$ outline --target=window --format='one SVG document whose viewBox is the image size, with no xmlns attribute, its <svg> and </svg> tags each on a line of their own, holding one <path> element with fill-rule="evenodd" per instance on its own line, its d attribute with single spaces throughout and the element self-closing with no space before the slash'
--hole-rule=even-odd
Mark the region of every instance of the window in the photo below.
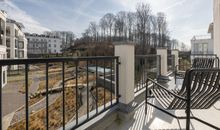
<svg viewBox="0 0 220 130">
<path fill-rule="evenodd" d="M 195 44 L 194 46 L 194 50 L 196 54 L 199 52 L 199 44 Z"/>
<path fill-rule="evenodd" d="M 56 40 L 53 41 L 56 42 Z"/>
<path fill-rule="evenodd" d="M 19 49 L 24 49 L 24 43 L 25 42 L 21 41 L 19 43 Z"/>
<path fill-rule="evenodd" d="M 10 58 L 10 49 L 7 49 L 7 58 Z"/>
<path fill-rule="evenodd" d="M 15 52 L 15 56 L 17 59 L 18 55 L 18 52 L 16 48 Z"/>
<path fill-rule="evenodd" d="M 6 41 L 6 46 L 9 47 L 10 47 L 10 38 L 7 38 Z"/>
<path fill-rule="evenodd" d="M 16 38 L 15 41 L 15 48 L 18 48 L 18 42 Z"/>
<path fill-rule="evenodd" d="M 51 44 L 49 44 L 49 47 L 51 47 Z"/>
<path fill-rule="evenodd" d="M 208 52 L 208 45 L 209 44 L 205 43 L 203 45 L 203 54 L 207 54 Z"/>
<path fill-rule="evenodd" d="M 56 44 L 54 44 L 54 47 L 56 47 Z"/>
</svg>

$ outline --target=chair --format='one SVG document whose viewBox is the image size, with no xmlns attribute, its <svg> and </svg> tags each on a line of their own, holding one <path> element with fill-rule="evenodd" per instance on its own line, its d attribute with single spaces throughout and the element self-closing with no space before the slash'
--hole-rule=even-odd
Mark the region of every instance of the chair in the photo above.
<svg viewBox="0 0 220 130">
<path fill-rule="evenodd" d="M 192 68 L 214 68 L 214 67 L 218 68 L 219 66 L 219 60 L 217 56 L 216 57 L 206 58 L 208 57 L 203 58 L 205 57 L 194 58 L 193 60 L 193 64 L 192 65 L 186 64 L 188 65 L 177 65 L 175 68 L 175 73 L 174 71 L 175 79 L 175 84 L 176 82 L 177 77 L 179 78 L 183 78 L 185 74 L 185 71 L 178 71 L 178 68 L 183 67 L 185 68 L 185 70 Z"/>
<path fill-rule="evenodd" d="M 147 82 L 150 81 L 154 84 L 153 85 L 150 89 L 147 85 L 146 92 L 146 105 L 151 105 L 152 106 L 166 113 L 175 118 L 180 119 L 186 119 L 186 129 L 189 130 L 190 128 L 190 119 L 194 119 L 215 129 L 220 129 L 220 128 L 217 127 L 198 118 L 193 116 L 190 116 L 190 110 L 193 109 L 207 109 L 211 107 L 214 103 L 220 99 L 220 88 L 219 84 L 220 78 L 220 69 L 191 69 L 187 71 L 186 72 L 185 77 L 182 86 L 183 87 L 179 90 L 170 90 L 166 88 L 160 84 L 149 78 L 148 77 Z M 186 110 L 186 117 L 179 117 L 170 113 L 165 110 L 177 110 L 184 109 Z M 148 98 L 155 98 L 163 108 L 157 106 L 147 101 Z M 149 92 L 151 95 L 147 96 Z M 146 107 L 146 112 L 147 110 L 147 106 Z"/>
</svg>

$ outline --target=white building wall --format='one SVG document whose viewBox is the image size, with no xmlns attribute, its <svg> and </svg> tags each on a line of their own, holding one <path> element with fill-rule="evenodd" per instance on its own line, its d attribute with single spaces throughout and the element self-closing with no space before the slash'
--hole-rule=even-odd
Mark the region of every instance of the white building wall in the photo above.
<svg viewBox="0 0 220 130">
<path fill-rule="evenodd" d="M 32 34 L 30 37 L 29 33 L 26 37 L 28 38 L 30 43 L 32 44 L 36 43 L 35 44 L 40 44 L 38 43 L 41 42 L 46 42 L 46 49 L 48 50 L 46 50 L 48 54 L 57 53 L 62 53 L 62 39 L 55 37 L 53 37 L 45 35 L 44 36 L 42 35 Z M 34 46 L 36 47 L 32 47 L 32 49 L 36 49 L 36 50 L 32 50 L 35 52 L 28 52 L 31 54 L 42 54 L 41 52 L 35 51 L 38 50 L 35 48 L 37 48 L 36 45 Z M 37 46 L 39 47 L 41 45 Z"/>
<path fill-rule="evenodd" d="M 191 42 L 191 54 L 213 54 L 214 53 L 213 46 L 213 39 L 192 39 Z M 200 48 L 201 44 L 207 44 L 207 52 L 201 51 L 200 52 L 201 46 Z"/>
<path fill-rule="evenodd" d="M 6 48 L 6 32 L 5 34 L 6 30 L 6 20 L 7 14 L 1 11 L 0 12 L 0 18 L 3 22 L 3 24 L 1 28 L 3 30 L 4 34 L 0 34 L 2 38 L 2 45 L 0 45 L 0 59 L 6 59 L 7 55 Z M 7 83 L 7 66 L 3 66 L 2 69 L 1 78 L 2 76 L 1 82 L 2 80 L 2 87 L 4 87 Z"/>
<path fill-rule="evenodd" d="M 4 87 L 7 83 L 7 66 L 3 66 L 2 69 L 2 75 L 1 78 L 2 76 L 1 82 L 2 80 L 2 87 Z M 6 47 L 7 46 L 0 46 L 0 59 L 6 59 L 7 58 Z"/>
<path fill-rule="evenodd" d="M 47 45 L 49 54 L 50 53 L 61 53 L 62 47 L 61 48 L 62 44 L 62 40 L 57 38 L 53 38 L 53 39 L 48 40 L 48 44 Z"/>
<path fill-rule="evenodd" d="M 220 56 L 220 50 L 219 52 L 220 48 L 220 0 L 214 0 L 214 11 L 213 9 L 214 13 L 214 53 L 218 55 L 219 58 Z"/>
<path fill-rule="evenodd" d="M 10 39 L 10 48 L 7 49 L 10 49 L 10 57 L 7 58 L 14 59 L 23 58 L 27 58 L 27 39 L 26 39 L 24 34 L 20 28 L 18 28 L 18 26 L 14 23 L 7 23 L 7 28 L 9 28 L 10 32 L 9 36 L 6 37 Z M 19 48 L 19 42 L 24 42 L 24 47 L 23 49 Z M 24 56 L 20 55 L 22 54 L 18 52 L 20 51 L 24 51 Z M 15 45 L 15 41 L 17 41 L 17 48 Z M 15 31 L 17 32 L 17 37 L 15 32 Z M 17 54 L 14 53 L 17 51 Z"/>
</svg>

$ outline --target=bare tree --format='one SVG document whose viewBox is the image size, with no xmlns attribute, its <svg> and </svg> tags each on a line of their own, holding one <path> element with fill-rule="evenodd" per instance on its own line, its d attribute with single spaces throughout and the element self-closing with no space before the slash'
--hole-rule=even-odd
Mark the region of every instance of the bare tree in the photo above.
<svg viewBox="0 0 220 130">
<path fill-rule="evenodd" d="M 99 23 L 100 29 L 101 27 L 101 32 L 102 38 L 100 38 L 104 41 L 106 37 L 107 33 L 106 34 L 107 28 L 107 21 L 105 17 L 102 17 Z"/>
<path fill-rule="evenodd" d="M 135 24 L 136 14 L 132 12 L 128 12 L 127 15 L 127 23 L 128 35 L 128 39 L 131 41 L 133 41 L 133 36 L 132 31 L 134 34 L 134 28 Z"/>
<path fill-rule="evenodd" d="M 92 41 L 96 41 L 94 42 L 98 41 L 98 24 L 97 26 L 96 22 L 90 22 L 89 29 L 92 39 Z"/>
<path fill-rule="evenodd" d="M 151 17 L 151 21 L 152 27 L 151 25 L 152 33 L 151 35 L 152 39 L 152 43 L 153 41 L 152 46 L 154 47 L 158 46 L 158 42 L 157 38 L 158 40 L 157 35 L 158 37 L 157 33 L 158 35 L 158 31 L 157 18 L 156 17 L 152 15 Z"/>
<path fill-rule="evenodd" d="M 137 17 L 137 29 L 139 34 L 139 38 L 141 42 L 142 48 L 142 53 L 145 54 L 146 52 L 146 36 L 147 30 L 150 28 L 147 26 L 151 25 L 149 24 L 150 20 L 149 21 L 151 14 L 151 9 L 149 4 L 140 3 L 142 4 L 138 4 L 136 9 Z"/>
<path fill-rule="evenodd" d="M 108 14 L 104 15 L 103 19 L 106 21 L 105 23 L 107 27 L 109 34 L 110 41 L 112 41 L 112 34 L 113 26 L 115 21 L 115 17 L 114 14 L 110 13 L 106 13 Z"/>
<path fill-rule="evenodd" d="M 120 39 L 120 40 L 125 39 L 126 36 L 124 34 L 126 26 L 126 12 L 125 11 L 121 11 L 117 13 L 115 21 L 115 27 L 116 37 L 118 32 L 118 35 Z"/>
<path fill-rule="evenodd" d="M 166 17 L 164 13 L 160 12 L 158 13 L 157 14 L 157 21 L 158 29 L 159 43 L 159 47 L 164 47 L 166 43 L 166 36 L 168 35 L 167 24 Z"/>
</svg>

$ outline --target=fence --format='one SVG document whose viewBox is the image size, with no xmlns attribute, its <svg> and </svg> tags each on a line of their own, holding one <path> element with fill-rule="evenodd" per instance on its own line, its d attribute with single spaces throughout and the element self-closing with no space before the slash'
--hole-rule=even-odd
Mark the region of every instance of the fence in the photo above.
<svg viewBox="0 0 220 130">
<path fill-rule="evenodd" d="M 39 114 L 45 113 L 47 115 L 41 120 L 47 125 L 43 126 L 48 130 L 49 128 L 54 129 L 60 128 L 65 129 L 67 122 L 75 122 L 72 130 L 82 125 L 117 104 L 119 99 L 118 89 L 118 57 L 83 57 L 79 58 L 61 58 L 39 59 L 21 59 L 5 60 L 1 60 L 0 65 L 0 73 L 2 73 L 2 67 L 6 66 L 15 65 L 24 66 L 23 72 L 25 89 L 24 92 L 25 98 L 24 113 L 23 118 L 21 117 L 19 121 L 10 126 L 11 128 L 24 129 L 30 129 L 35 117 Z M 44 70 L 44 76 L 41 78 L 45 79 L 45 88 L 41 91 L 44 92 L 45 100 L 46 104 L 43 110 L 40 110 L 34 113 L 31 113 L 30 108 L 30 97 L 35 97 L 32 95 L 30 96 L 30 82 L 33 82 L 30 75 L 34 70 L 35 72 L 37 67 L 40 71 Z M 2 130 L 3 122 L 2 124 L 3 117 L 2 119 L 3 114 L 2 107 L 3 107 L 2 100 L 3 96 L 2 95 L 2 76 L 0 82 L 0 115 L 1 119 L 0 124 L 0 129 Z M 60 83 L 57 90 L 54 90 L 50 85 L 51 80 L 58 77 L 60 75 Z M 49 98 L 53 92 L 60 94 L 57 99 L 50 103 Z M 55 121 L 52 117 L 54 118 L 60 114 L 59 120 Z M 50 76 L 52 71 L 56 71 L 56 75 Z M 98 83 L 98 79 L 103 79 L 102 83 Z M 86 118 L 81 119 L 82 116 L 86 116 Z M 36 126 L 42 127 L 40 123 Z M 91 115 L 91 110 L 95 112 Z M 108 83 L 108 87 L 104 86 Z M 82 111 L 86 111 L 83 114 Z M 57 115 L 53 115 L 56 113 Z"/>
<path fill-rule="evenodd" d="M 168 55 L 167 58 L 167 65 L 168 63 L 167 68 L 168 72 L 174 71 L 175 69 L 175 56 L 173 55 Z"/>
<path fill-rule="evenodd" d="M 148 76 L 153 79 L 156 79 L 160 74 L 160 67 L 161 63 L 160 56 L 158 55 L 136 55 L 135 58 L 135 86 L 134 91 L 137 92 L 144 88 L 146 86 L 145 82 L 146 83 L 147 76 Z"/>
</svg>

